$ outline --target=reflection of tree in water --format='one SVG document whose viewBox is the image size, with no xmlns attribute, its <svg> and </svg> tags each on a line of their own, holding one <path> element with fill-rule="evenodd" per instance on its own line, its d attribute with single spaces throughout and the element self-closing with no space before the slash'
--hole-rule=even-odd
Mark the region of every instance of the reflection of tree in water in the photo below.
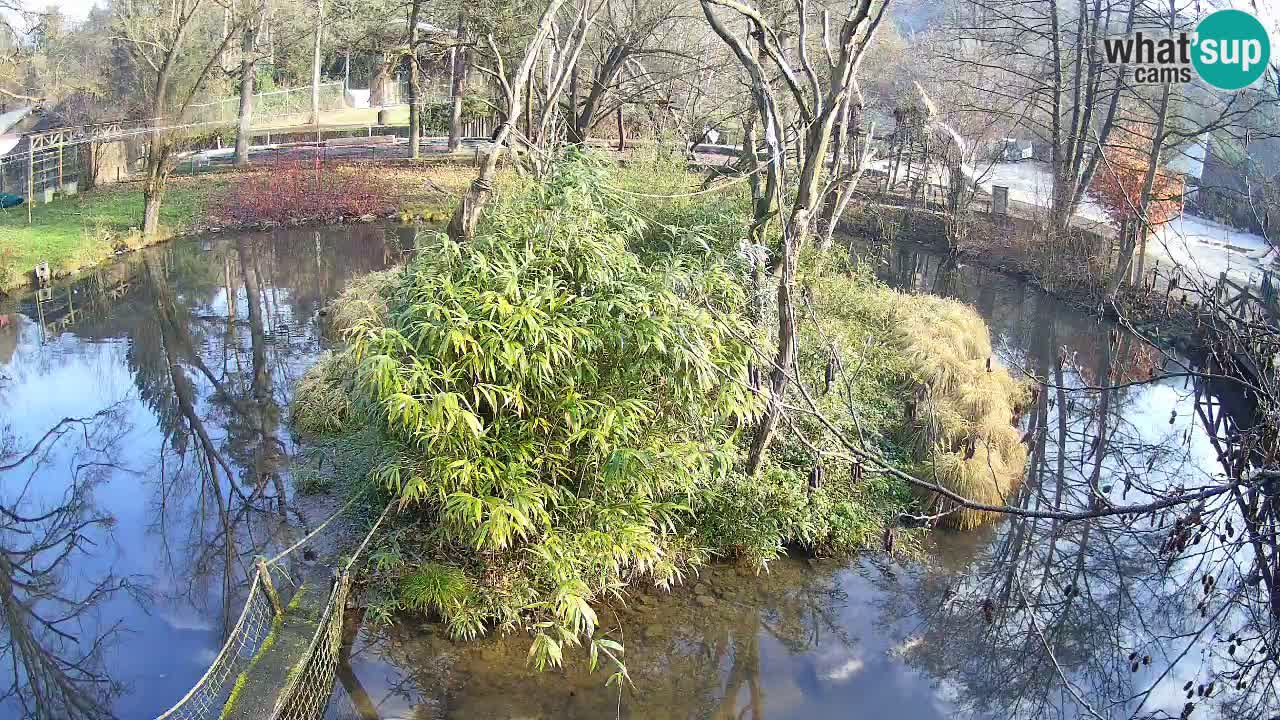
<svg viewBox="0 0 1280 720">
<path fill-rule="evenodd" d="M 281 411 L 293 382 L 319 350 L 319 340 L 310 324 L 318 309 L 354 275 L 385 266 L 388 256 L 381 229 L 367 228 L 332 233 L 289 232 L 213 242 L 180 241 L 145 251 L 56 289 L 57 298 L 74 298 L 76 315 L 58 315 L 71 307 L 45 305 L 45 317 L 70 335 L 35 332 L 37 320 L 16 318 L 29 329 L 11 373 L 0 377 L 0 395 L 11 385 L 39 385 L 49 373 L 65 365 L 77 373 L 118 356 L 98 350 L 118 344 L 93 341 L 127 339 L 123 353 L 141 404 L 156 418 L 156 429 L 139 428 L 143 445 L 159 448 L 154 466 L 138 476 L 153 485 L 150 530 L 157 542 L 160 577 L 152 578 L 156 596 L 203 613 L 222 612 L 223 630 L 238 611 L 250 556 L 281 544 L 298 520 L 286 501 L 288 436 L 281 427 Z M 112 464 L 113 444 L 125 431 L 118 421 L 132 412 L 123 404 L 104 414 L 60 428 L 56 463 L 51 441 L 19 468 L 0 468 L 0 605 L 6 642 L 0 649 L 0 662 L 20 668 L 9 685 L 0 682 L 0 714 L 57 718 L 110 717 L 112 704 L 125 690 L 104 671 L 114 639 L 129 629 L 109 621 L 105 630 L 94 630 L 95 607 L 124 590 L 137 595 L 138 582 L 85 571 L 111 520 L 93 504 L 96 484 L 124 474 Z M 0 467 L 26 454 L 18 435 L 0 419 Z M 25 496 L 30 491 L 65 488 L 60 504 L 42 506 Z M 36 318 L 32 298 L 17 298 L 4 306 Z M 42 337 L 55 348 L 51 353 L 32 341 Z M 138 597 L 138 607 L 151 611 L 150 597 Z"/>
<path fill-rule="evenodd" d="M 309 324 L 322 305 L 354 275 L 383 267 L 389 258 L 381 228 L 351 229 L 352 238 L 325 236 L 313 231 L 241 236 L 213 247 L 177 246 L 145 255 L 138 284 L 128 360 L 141 395 L 155 413 L 163 439 L 158 461 L 153 530 L 163 546 L 162 559 L 176 585 L 166 594 L 204 612 L 214 597 L 221 607 L 224 630 L 234 619 L 240 594 L 246 589 L 252 556 L 286 543 L 301 520 L 289 501 L 287 471 L 290 449 L 280 419 L 292 385 L 321 347 Z"/>
<path fill-rule="evenodd" d="M 918 636 L 903 647 L 905 660 L 954 683 L 958 704 L 967 714 L 1014 718 L 1085 717 L 1270 717 L 1276 705 L 1274 660 L 1262 663 L 1259 635 L 1272 633 L 1267 598 L 1248 590 L 1250 569 L 1261 555 L 1241 541 L 1244 516 L 1230 495 L 1219 495 L 1194 506 L 1066 523 L 1052 518 L 1010 517 L 1000 526 L 996 539 L 949 561 L 945 572 L 912 574 L 909 593 L 886 604 L 882 611 L 895 620 L 924 616 Z M 1118 331 L 1103 332 L 1096 344 L 1070 356 L 1064 350 L 1046 300 L 1025 350 L 1028 372 L 1049 379 L 1029 414 L 1027 438 L 1032 444 L 1028 481 L 1011 504 L 1034 512 L 1097 509 L 1124 502 L 1156 502 L 1174 492 L 1212 484 L 1212 472 L 1191 440 L 1201 429 L 1154 415 L 1125 384 L 1149 376 L 1153 360 L 1138 340 Z M 1236 478 L 1245 468 L 1224 466 L 1223 471 Z M 1251 674 L 1244 675 L 1246 654 L 1253 656 Z M 1209 399 L 1190 385 L 1183 393 Z M 1207 435 L 1216 443 L 1222 440 L 1211 427 Z"/>
<path fill-rule="evenodd" d="M 269 349 L 262 327 L 262 302 L 252 255 L 242 241 L 236 255 L 247 291 L 250 361 L 241 365 L 242 354 L 234 328 L 239 319 L 234 310 L 222 319 L 181 302 L 157 257 L 146 259 L 147 282 L 153 303 L 154 359 L 134 365 L 140 387 L 168 390 L 150 396 L 163 432 L 155 530 L 165 546 L 164 557 L 174 578 L 186 577 L 189 584 L 176 590 L 194 606 L 202 609 L 212 578 L 220 578 L 219 596 L 225 631 L 237 612 L 235 600 L 251 575 L 248 556 L 263 551 L 286 522 L 284 483 L 277 464 L 286 458 L 278 434 L 279 403 L 270 388 Z M 220 367 L 213 366 L 204 354 L 212 344 L 228 355 Z M 171 528 L 187 532 L 185 549 L 170 548 Z"/>
<path fill-rule="evenodd" d="M 109 675 L 103 654 L 121 628 L 114 624 L 99 626 L 95 613 L 99 605 L 119 592 L 142 592 L 129 579 L 107 573 L 89 579 L 73 571 L 75 561 L 93 549 L 95 529 L 108 529 L 114 521 L 92 505 L 93 486 L 112 468 L 116 444 L 125 431 L 114 406 L 87 418 L 66 418 L 55 425 L 21 453 L 12 432 L 0 427 L 0 625 L 3 629 L 0 664 L 13 670 L 10 680 L 0 680 L 0 708 L 8 707 L 24 718 L 54 718 L 70 720 L 111 717 L 110 705 L 125 689 Z M 42 469 L 55 465 L 65 468 L 71 480 L 61 498 L 53 502 L 37 499 L 33 480 Z M 60 446 L 81 443 L 64 458 Z"/>
<path fill-rule="evenodd" d="M 417 625 L 365 628 L 375 653 L 390 659 L 400 674 L 387 696 L 420 701 L 414 718 L 462 717 L 509 718 L 531 717 L 594 718 L 621 716 L 633 718 L 766 718 L 761 661 L 762 643 L 772 639 L 794 653 L 812 651 L 821 643 L 849 643 L 838 616 L 848 603 L 834 571 L 817 571 L 802 563 L 782 559 L 773 564 L 767 582 L 750 573 L 738 577 L 732 568 L 714 567 L 673 594 L 633 596 L 629 606 L 600 612 L 601 624 L 626 644 L 626 666 L 635 686 L 624 689 L 620 702 L 617 687 L 604 687 L 609 671 L 589 672 L 584 652 L 568 661 L 562 671 L 539 673 L 526 665 L 527 637 L 517 634 L 458 644 Z M 346 690 L 354 698 L 364 693 L 348 668 Z M 372 703 L 385 703 L 388 698 L 374 697 Z"/>
</svg>

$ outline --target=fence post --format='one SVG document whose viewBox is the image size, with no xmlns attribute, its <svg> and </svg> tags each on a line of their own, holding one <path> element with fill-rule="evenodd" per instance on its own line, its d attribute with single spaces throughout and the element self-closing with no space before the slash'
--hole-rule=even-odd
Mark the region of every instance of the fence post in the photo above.
<svg viewBox="0 0 1280 720">
<path fill-rule="evenodd" d="M 277 616 L 283 615 L 284 609 L 271 579 L 267 564 L 262 556 L 257 556 L 255 562 L 260 577 L 263 583 L 264 590 Z"/>
<path fill-rule="evenodd" d="M 28 225 L 32 225 L 32 210 L 34 203 L 34 145 L 33 141 L 29 136 L 28 169 Z"/>
</svg>

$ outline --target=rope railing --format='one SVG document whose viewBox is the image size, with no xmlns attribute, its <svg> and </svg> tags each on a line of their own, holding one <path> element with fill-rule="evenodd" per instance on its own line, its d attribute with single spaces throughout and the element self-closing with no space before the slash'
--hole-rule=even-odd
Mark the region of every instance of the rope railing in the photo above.
<svg viewBox="0 0 1280 720">
<path fill-rule="evenodd" d="M 219 653 L 206 672 L 187 694 L 156 720 L 202 720 L 219 717 L 231 691 L 228 681 L 236 677 L 248 667 L 271 631 L 276 614 L 266 595 L 260 571 L 255 571 L 249 593 L 240 616 Z"/>
<path fill-rule="evenodd" d="M 221 717 L 233 690 L 233 680 L 250 668 L 283 611 L 273 596 L 270 568 L 306 544 L 337 517 L 348 510 L 363 493 L 358 493 L 300 540 L 272 558 L 259 558 L 241 614 L 209 668 L 187 694 L 155 720 L 214 720 Z M 333 690 L 341 644 L 345 607 L 350 591 L 351 570 L 393 508 L 394 502 L 388 504 L 352 555 L 335 575 L 328 599 L 306 651 L 286 678 L 269 720 L 318 720 L 322 718 Z"/>
<path fill-rule="evenodd" d="M 287 684 L 279 696 L 270 720 L 318 720 L 324 716 L 333 690 L 339 659 L 346 602 L 349 593 L 351 570 L 397 502 L 393 499 L 384 509 L 359 546 L 336 575 L 330 598 L 306 653 L 290 674 Z"/>
</svg>

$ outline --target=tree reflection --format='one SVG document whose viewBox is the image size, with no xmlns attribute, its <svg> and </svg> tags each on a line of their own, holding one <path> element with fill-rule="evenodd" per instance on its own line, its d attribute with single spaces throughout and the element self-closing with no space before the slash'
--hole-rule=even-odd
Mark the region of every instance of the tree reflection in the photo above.
<svg viewBox="0 0 1280 720">
<path fill-rule="evenodd" d="M 113 519 L 94 506 L 92 496 L 94 485 L 113 468 L 116 443 L 124 432 L 117 406 L 84 418 L 66 418 L 54 425 L 25 451 L 17 450 L 18 440 L 10 428 L 0 428 L 0 618 L 5 640 L 0 645 L 0 663 L 13 669 L 11 679 L 0 682 L 0 707 L 12 706 L 25 718 L 93 719 L 111 717 L 110 705 L 125 689 L 109 674 L 104 653 L 120 631 L 118 624 L 99 625 L 95 612 L 102 603 L 120 592 L 142 594 L 135 580 L 106 573 L 91 578 L 72 571 L 80 557 L 93 550 L 94 538 L 113 525 Z M 51 501 L 40 498 L 34 480 L 43 467 L 65 463 L 71 479 L 61 497 Z M 64 456 L 63 438 L 81 441 Z"/>
<path fill-rule="evenodd" d="M 1272 628 L 1250 618 L 1269 603 L 1249 601 L 1248 572 L 1255 556 L 1227 528 L 1247 528 L 1249 513 L 1227 496 L 1193 506 L 1150 514 L 1093 518 L 1073 523 L 1030 517 L 1009 517 L 995 540 L 969 557 L 952 558 L 946 572 L 917 574 L 909 591 L 916 603 L 884 608 L 893 617 L 919 613 L 930 619 L 903 656 L 932 675 L 956 681 L 963 709 L 969 714 L 1014 718 L 1125 718 L 1213 716 L 1266 719 L 1276 705 L 1274 664 L 1252 651 L 1266 642 L 1243 627 Z M 1075 364 L 1058 348 L 1053 317 L 1041 317 L 1028 357 L 1035 374 L 1049 379 L 1030 414 L 1028 438 L 1033 442 L 1028 481 L 1016 504 L 1026 509 L 1083 509 L 1129 500 L 1151 498 L 1213 482 L 1198 436 L 1216 445 L 1225 440 L 1220 428 L 1197 428 L 1175 417 L 1157 418 L 1151 408 L 1136 405 L 1136 394 L 1123 388 L 1125 378 L 1148 372 L 1149 357 L 1131 335 L 1115 330 L 1103 333 L 1087 364 Z M 1170 391 L 1195 395 L 1201 415 L 1208 396 L 1194 387 L 1183 392 L 1168 384 Z M 1223 473 L 1239 473 L 1243 469 L 1224 466 Z"/>
</svg>

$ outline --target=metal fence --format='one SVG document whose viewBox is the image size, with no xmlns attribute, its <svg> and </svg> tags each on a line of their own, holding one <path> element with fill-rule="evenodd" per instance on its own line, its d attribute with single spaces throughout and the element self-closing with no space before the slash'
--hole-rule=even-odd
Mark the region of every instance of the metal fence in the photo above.
<svg viewBox="0 0 1280 720">
<path fill-rule="evenodd" d="M 307 86 L 254 94 L 253 104 L 254 117 L 260 121 L 264 118 L 279 119 L 308 115 L 312 112 L 312 87 Z M 216 125 L 232 125 L 237 121 L 240 107 L 240 97 L 233 97 L 214 102 L 192 105 L 188 110 L 189 122 Z M 319 85 L 319 110 L 324 113 L 348 107 L 343 82 L 330 82 Z"/>
<path fill-rule="evenodd" d="M 50 146 L 32 145 L 32 138 L 26 137 L 14 152 L 0 159 L 0 194 L 31 198 L 46 202 L 61 194 L 73 194 L 83 187 L 81 180 L 82 170 L 90 165 L 89 146 L 69 146 L 61 144 Z"/>
</svg>

